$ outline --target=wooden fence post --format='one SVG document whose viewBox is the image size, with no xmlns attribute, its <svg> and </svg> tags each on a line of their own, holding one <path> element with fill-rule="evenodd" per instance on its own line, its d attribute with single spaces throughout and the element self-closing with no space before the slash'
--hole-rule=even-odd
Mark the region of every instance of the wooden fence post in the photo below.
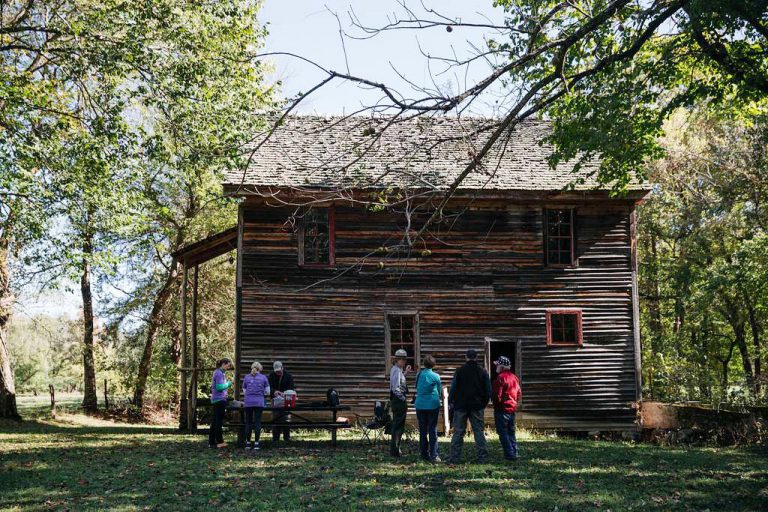
<svg viewBox="0 0 768 512">
<path fill-rule="evenodd" d="M 49 384 L 49 391 L 51 403 L 51 414 L 54 419 L 55 419 L 56 415 L 55 406 L 55 399 L 54 386 L 51 384 Z"/>
<path fill-rule="evenodd" d="M 450 427 L 449 406 L 448 401 L 448 389 L 444 387 L 443 390 L 443 410 L 444 432 L 447 437 L 449 435 Z"/>
</svg>

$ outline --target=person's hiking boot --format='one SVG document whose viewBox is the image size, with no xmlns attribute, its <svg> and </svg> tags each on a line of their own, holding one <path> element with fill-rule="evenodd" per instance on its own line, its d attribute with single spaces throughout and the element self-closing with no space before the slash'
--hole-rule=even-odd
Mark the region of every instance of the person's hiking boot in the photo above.
<svg viewBox="0 0 768 512">
<path fill-rule="evenodd" d="M 260 447 L 259 442 L 255 442 L 253 443 L 252 444 L 251 449 L 254 451 L 260 450 Z"/>
<path fill-rule="evenodd" d="M 439 455 L 437 456 L 436 456 L 432 459 L 431 460 L 432 463 L 440 463 L 442 460 Z"/>
</svg>

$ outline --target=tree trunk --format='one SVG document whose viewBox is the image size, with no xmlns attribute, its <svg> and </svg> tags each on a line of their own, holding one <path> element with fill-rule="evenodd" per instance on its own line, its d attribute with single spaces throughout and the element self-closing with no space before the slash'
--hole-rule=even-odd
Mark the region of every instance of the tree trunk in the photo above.
<svg viewBox="0 0 768 512">
<path fill-rule="evenodd" d="M 181 330 L 178 324 L 175 321 L 172 326 L 170 326 L 171 339 L 170 356 L 172 362 L 177 366 L 179 366 L 181 361 L 181 345 L 182 341 L 181 336 Z"/>
<path fill-rule="evenodd" d="M 699 386 L 701 391 L 702 397 L 706 399 L 708 402 L 712 402 L 712 385 L 710 379 L 710 372 L 707 360 L 709 356 L 709 349 L 707 345 L 707 338 L 708 334 L 705 330 L 699 337 L 700 343 L 697 349 L 700 353 L 699 382 Z"/>
<path fill-rule="evenodd" d="M 748 304 L 748 315 L 753 342 L 755 356 L 754 359 L 754 387 L 756 396 L 759 396 L 761 392 L 761 383 L 762 379 L 761 370 L 761 344 L 760 340 L 762 333 L 762 327 L 757 318 L 755 308 L 752 304 Z"/>
<path fill-rule="evenodd" d="M 722 369 L 721 392 L 722 395 L 721 400 L 728 400 L 729 371 L 729 365 L 733 355 L 734 348 L 736 343 L 735 341 L 731 341 L 727 358 L 716 357 L 721 364 Z"/>
<path fill-rule="evenodd" d="M 11 316 L 11 306 L 14 299 L 10 289 L 9 274 L 7 264 L 7 252 L 8 244 L 5 239 L 0 239 L 0 418 L 21 419 L 17 409 L 14 377 L 10 363 L 10 352 L 8 348 L 7 329 Z"/>
<path fill-rule="evenodd" d="M 83 240 L 83 249 L 84 255 L 82 264 L 81 283 L 81 291 L 83 306 L 83 324 L 84 330 L 83 349 L 84 394 L 82 408 L 87 412 L 97 412 L 97 394 L 94 355 L 94 326 L 93 305 L 91 285 L 91 274 L 90 259 L 93 252 L 92 235 L 86 233 Z"/>
<path fill-rule="evenodd" d="M 652 230 L 650 238 L 651 253 L 650 272 L 650 276 L 652 288 L 653 299 L 648 302 L 648 306 L 650 317 L 650 326 L 654 333 L 657 339 L 662 339 L 664 334 L 660 303 L 661 301 L 661 291 L 659 275 L 659 264 L 656 234 Z"/>
<path fill-rule="evenodd" d="M 153 306 L 148 322 L 147 334 L 145 346 L 139 366 L 133 400 L 133 404 L 141 410 L 144 405 L 144 397 L 146 390 L 146 385 L 150 368 L 154 345 L 162 319 L 162 315 L 168 301 L 175 288 L 178 276 L 178 264 L 174 261 L 170 269 L 167 273 L 165 280 L 156 297 Z"/>
<path fill-rule="evenodd" d="M 651 399 L 656 398 L 655 379 L 655 358 L 659 349 L 660 343 L 663 338 L 663 327 L 660 304 L 661 298 L 661 292 L 659 278 L 659 267 L 657 243 L 657 239 L 655 231 L 651 228 L 650 236 L 645 239 L 648 249 L 645 251 L 650 253 L 650 260 L 647 264 L 647 284 L 650 298 L 646 300 L 646 305 L 649 317 L 648 325 L 651 332 L 644 338 L 649 342 L 650 356 L 648 376 L 647 383 Z"/>
<path fill-rule="evenodd" d="M 734 331 L 736 344 L 740 354 L 748 388 L 754 393 L 754 378 L 748 347 L 746 341 L 746 331 L 745 326 L 743 323 L 735 327 Z"/>
</svg>

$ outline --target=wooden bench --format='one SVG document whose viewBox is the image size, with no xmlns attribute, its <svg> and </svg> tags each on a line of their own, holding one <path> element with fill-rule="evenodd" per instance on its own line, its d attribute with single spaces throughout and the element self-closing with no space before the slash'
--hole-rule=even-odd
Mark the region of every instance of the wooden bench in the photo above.
<svg viewBox="0 0 768 512">
<path fill-rule="evenodd" d="M 301 404 L 292 408 L 274 407 L 265 407 L 263 411 L 272 413 L 273 417 L 277 413 L 287 413 L 291 415 L 291 421 L 286 422 L 262 421 L 262 429 L 278 427 L 294 430 L 301 429 L 323 429 L 331 431 L 331 446 L 337 446 L 337 430 L 351 428 L 352 424 L 348 421 L 342 422 L 338 421 L 338 412 L 351 410 L 351 407 L 342 405 L 336 406 L 315 405 L 309 404 Z M 245 433 L 244 408 L 239 404 L 227 406 L 228 411 L 234 411 L 239 412 L 239 422 L 227 422 L 226 427 L 237 431 L 237 445 L 243 448 L 245 440 Z M 305 413 L 330 412 L 332 416 L 332 421 L 318 421 L 308 418 Z"/>
</svg>

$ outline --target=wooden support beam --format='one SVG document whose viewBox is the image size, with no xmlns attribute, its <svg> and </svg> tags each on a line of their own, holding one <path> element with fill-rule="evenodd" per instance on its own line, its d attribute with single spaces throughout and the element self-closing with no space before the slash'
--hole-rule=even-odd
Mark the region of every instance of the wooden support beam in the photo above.
<svg viewBox="0 0 768 512">
<path fill-rule="evenodd" d="M 192 300 L 191 335 L 191 365 L 193 369 L 191 373 L 190 392 L 189 407 L 190 413 L 189 418 L 189 427 L 192 432 L 196 431 L 196 412 L 198 384 L 198 335 L 198 302 L 199 266 L 195 265 L 194 270 Z"/>
<path fill-rule="evenodd" d="M 450 422 L 451 420 L 449 411 L 448 396 L 449 391 L 448 387 L 443 387 L 442 391 L 443 407 L 444 434 L 443 435 L 448 436 L 450 431 Z"/>
<path fill-rule="evenodd" d="M 181 368 L 185 367 L 187 363 L 187 309 L 186 300 L 188 277 L 187 266 L 183 263 L 182 268 L 183 277 L 181 289 L 181 345 L 180 364 Z M 187 388 L 186 379 L 187 375 L 185 371 L 180 371 L 179 380 L 179 430 L 186 430 L 189 428 L 188 417 L 188 411 Z"/>
<path fill-rule="evenodd" d="M 234 388 L 235 398 L 239 397 L 240 387 L 240 368 L 241 364 L 242 330 L 242 280 L 243 264 L 242 260 L 243 250 L 244 218 L 244 209 L 242 203 L 238 209 L 238 214 L 236 264 L 236 287 L 235 330 L 235 377 Z"/>
<path fill-rule="evenodd" d="M 630 214 L 630 259 L 632 282 L 632 322 L 634 351 L 635 389 L 635 397 L 638 402 L 642 400 L 642 372 L 641 353 L 642 347 L 640 333 L 640 314 L 639 301 L 638 278 L 637 245 L 637 212 L 634 208 Z"/>
</svg>

